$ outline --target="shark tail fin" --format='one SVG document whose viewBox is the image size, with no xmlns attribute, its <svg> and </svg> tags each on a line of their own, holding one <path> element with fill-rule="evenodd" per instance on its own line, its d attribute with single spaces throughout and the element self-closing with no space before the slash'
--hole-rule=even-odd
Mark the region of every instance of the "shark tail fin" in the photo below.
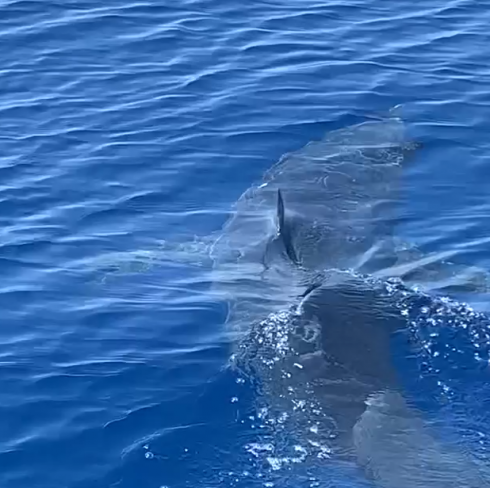
<svg viewBox="0 0 490 488">
<path fill-rule="evenodd" d="M 295 250 L 292 242 L 290 229 L 288 227 L 285 212 L 285 208 L 284 201 L 281 190 L 278 188 L 277 195 L 277 211 L 278 233 L 279 237 L 282 241 L 287 255 L 291 260 L 294 264 L 299 264 Z"/>
</svg>

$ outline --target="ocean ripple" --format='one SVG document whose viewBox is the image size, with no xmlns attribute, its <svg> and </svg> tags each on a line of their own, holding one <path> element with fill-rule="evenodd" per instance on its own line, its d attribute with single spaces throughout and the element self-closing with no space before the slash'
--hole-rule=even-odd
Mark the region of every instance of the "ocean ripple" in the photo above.
<svg viewBox="0 0 490 488">
<path fill-rule="evenodd" d="M 424 146 L 419 159 L 406 168 L 398 234 L 429 252 L 454 251 L 455 261 L 490 269 L 488 254 L 488 94 L 489 70 L 486 52 L 490 11 L 483 3 L 431 0 L 422 5 L 411 2 L 267 1 L 237 4 L 212 0 L 187 0 L 174 5 L 145 1 L 110 0 L 102 5 L 89 0 L 52 1 L 8 0 L 0 3 L 0 148 L 0 303 L 2 317 L 0 331 L 0 485 L 5 488 L 174 487 L 202 484 L 226 486 L 266 486 L 274 480 L 286 485 L 316 486 L 307 474 L 276 479 L 243 445 L 269 445 L 260 433 L 265 429 L 247 408 L 246 385 L 220 379 L 230 351 L 222 327 L 226 308 L 209 295 L 209 243 L 199 238 L 219 229 L 239 195 L 285 152 L 295 150 L 329 130 L 385 113 L 392 105 L 405 104 L 412 133 Z M 474 307 L 488 307 L 486 298 L 474 296 Z M 349 476 L 349 487 L 362 483 Z"/>
</svg>

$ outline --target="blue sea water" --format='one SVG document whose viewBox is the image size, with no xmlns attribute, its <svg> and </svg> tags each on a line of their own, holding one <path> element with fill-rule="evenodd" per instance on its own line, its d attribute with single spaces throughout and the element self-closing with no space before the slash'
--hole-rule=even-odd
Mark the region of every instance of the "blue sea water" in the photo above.
<svg viewBox="0 0 490 488">
<path fill-rule="evenodd" d="M 0 487 L 5 488 L 142 488 L 216 486 L 273 486 L 273 471 L 256 451 L 267 448 L 266 436 L 253 409 L 253 388 L 225 368 L 230 352 L 222 327 L 226 309 L 207 295 L 208 285 L 196 263 L 169 259 L 167 243 L 190 241 L 218 230 L 238 196 L 285 152 L 296 150 L 328 131 L 386 113 L 393 105 L 402 104 L 411 135 L 423 144 L 414 161 L 405 169 L 399 235 L 428 252 L 454 252 L 453 261 L 490 270 L 490 195 L 490 69 L 488 61 L 490 5 L 487 1 L 278 0 L 250 1 L 185 0 L 177 2 L 110 0 L 102 3 L 89 0 L 4 0 L 0 2 L 0 442 Z M 467 429 L 483 438 L 490 394 L 486 394 L 484 377 L 470 368 L 461 373 L 459 407 L 451 411 Z M 353 473 L 328 473 L 333 486 L 365 486 Z M 318 480 L 298 468 L 289 472 L 291 486 L 317 486 Z M 474 296 L 474 307 L 486 309 L 485 296 Z M 193 260 L 202 255 L 197 240 Z"/>
</svg>

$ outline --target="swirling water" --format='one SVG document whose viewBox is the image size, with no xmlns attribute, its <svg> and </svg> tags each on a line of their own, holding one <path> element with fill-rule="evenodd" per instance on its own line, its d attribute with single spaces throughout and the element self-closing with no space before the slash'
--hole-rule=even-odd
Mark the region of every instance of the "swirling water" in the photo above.
<svg viewBox="0 0 490 488">
<path fill-rule="evenodd" d="M 199 0 L 168 2 L 111 0 L 102 4 L 91 1 L 0 1 L 0 268 L 2 279 L 0 286 L 0 484 L 3 488 L 237 486 L 271 486 L 279 463 L 261 417 L 253 408 L 253 387 L 224 368 L 230 351 L 222 330 L 224 305 L 211 299 L 200 266 L 166 258 L 166 242 L 210 234 L 222 225 L 233 201 L 281 156 L 332 130 L 387 111 L 394 104 L 404 104 L 412 134 L 424 147 L 405 171 L 398 234 L 427 252 L 451 252 L 455 262 L 490 269 L 487 181 L 490 177 L 488 32 L 490 4 L 466 0 L 417 2 L 276 0 L 242 3 Z M 485 371 L 472 367 L 474 341 L 433 335 L 428 350 L 441 352 L 435 368 L 453 388 L 452 406 L 441 412 L 441 422 L 453 421 L 477 452 L 485 457 L 488 392 Z M 306 454 L 299 448 L 286 464 L 294 486 L 316 486 L 320 481 L 299 469 Z M 351 474 L 329 473 L 329 479 L 361 487 L 364 481 Z M 414 373 L 400 352 L 399 361 L 409 385 Z M 485 295 L 469 297 L 476 309 L 486 309 Z M 414 395 L 431 397 L 430 387 L 416 384 Z"/>
</svg>

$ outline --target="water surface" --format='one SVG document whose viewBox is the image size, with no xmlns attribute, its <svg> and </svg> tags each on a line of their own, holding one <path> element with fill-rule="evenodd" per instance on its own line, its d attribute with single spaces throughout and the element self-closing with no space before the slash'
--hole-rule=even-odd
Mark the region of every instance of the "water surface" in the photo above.
<svg viewBox="0 0 490 488">
<path fill-rule="evenodd" d="M 233 202 L 285 152 L 296 150 L 329 131 L 384 113 L 395 104 L 403 104 L 412 136 L 424 144 L 404 173 L 397 235 L 428 253 L 452 252 L 454 262 L 490 269 L 488 184 L 490 176 L 488 30 L 490 11 L 486 2 L 432 0 L 425 2 L 367 0 L 363 2 L 277 0 L 246 3 L 194 0 L 174 4 L 161 2 L 17 0 L 0 2 L 0 309 L 0 485 L 5 488 L 240 486 L 270 486 L 279 470 L 283 486 L 314 486 L 318 479 L 302 470 L 302 461 L 280 467 L 253 404 L 253 387 L 223 368 L 230 352 L 222 331 L 225 307 L 208 296 L 209 285 L 199 267 L 166 258 L 166 241 L 187 241 L 220 229 Z M 484 456 L 487 391 L 482 376 L 457 367 L 472 359 L 472 343 L 455 337 L 453 364 L 446 375 L 456 386 L 451 410 L 439 412 L 443 423 L 451 418 Z M 327 478 L 359 487 L 363 483 L 356 473 L 338 471 Z M 398 360 L 409 384 L 413 374 L 401 351 Z M 431 398 L 431 388 L 413 385 L 414 397 Z M 482 310 L 487 304 L 484 295 L 469 297 Z"/>
</svg>

